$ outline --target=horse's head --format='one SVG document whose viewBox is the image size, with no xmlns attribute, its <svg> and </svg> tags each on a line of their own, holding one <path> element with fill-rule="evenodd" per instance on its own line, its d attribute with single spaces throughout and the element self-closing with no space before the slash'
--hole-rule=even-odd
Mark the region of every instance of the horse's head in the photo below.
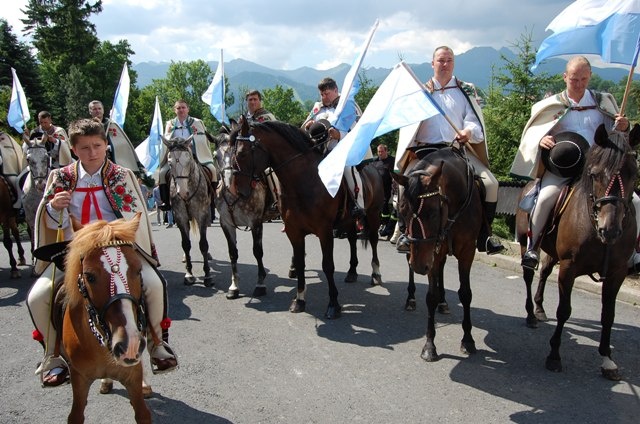
<svg viewBox="0 0 640 424">
<path fill-rule="evenodd" d="M 237 122 L 232 119 L 230 126 L 222 126 L 219 134 L 214 137 L 215 139 L 216 148 L 214 156 L 215 160 L 215 165 L 217 169 L 219 176 L 222 180 L 223 186 L 230 190 L 235 194 L 235 184 L 233 184 L 233 180 L 234 168 L 233 164 L 234 156 L 234 150 L 231 143 L 231 134 L 240 127 Z"/>
<path fill-rule="evenodd" d="M 262 174 L 269 165 L 269 157 L 268 153 L 260 143 L 260 141 L 253 133 L 246 119 L 242 119 L 242 124 L 234 129 L 230 135 L 230 145 L 233 146 L 233 157 L 232 162 L 234 178 L 233 185 L 237 193 L 246 198 L 250 196 L 252 190 L 260 180 L 262 178 Z"/>
<path fill-rule="evenodd" d="M 640 141 L 640 126 L 636 125 L 631 131 L 628 140 L 624 134 L 617 132 L 609 132 L 601 124 L 594 135 L 594 144 L 589 150 L 580 183 L 581 188 L 588 197 L 590 203 L 592 222 L 601 241 L 605 244 L 614 244 L 624 232 L 624 220 L 630 207 L 637 176 L 637 164 L 636 153 L 632 150 Z"/>
<path fill-rule="evenodd" d="M 29 166 L 30 174 L 33 183 L 32 187 L 39 192 L 44 192 L 45 187 L 50 168 L 51 160 L 50 154 L 41 138 L 37 139 L 33 139 L 25 142 L 27 145 L 26 155 L 27 165 Z"/>
<path fill-rule="evenodd" d="M 435 255 L 440 247 L 442 231 L 445 227 L 448 214 L 448 200 L 440 184 L 440 180 L 445 163 L 441 161 L 431 163 L 422 159 L 408 175 L 393 174 L 392 176 L 398 183 L 404 187 L 404 193 L 398 201 L 398 211 L 404 219 L 406 224 L 406 234 L 410 242 L 410 250 L 409 261 L 413 270 L 419 274 L 427 274 L 432 268 Z"/>
<path fill-rule="evenodd" d="M 130 366 L 137 364 L 146 345 L 143 331 L 146 324 L 144 312 L 142 308 L 142 262 L 134 246 L 136 232 L 140 222 L 140 212 L 131 221 L 119 220 L 111 222 L 99 221 L 89 224 L 78 230 L 69 245 L 65 261 L 66 265 L 65 283 L 67 308 L 79 310 L 88 313 L 73 328 L 85 328 L 86 343 L 95 336 L 99 344 L 108 348 L 119 365 Z M 84 344 L 85 339 L 78 335 Z"/>
<path fill-rule="evenodd" d="M 199 174 L 196 171 L 197 164 L 194 158 L 191 148 L 194 135 L 191 135 L 186 139 L 179 137 L 171 139 L 162 138 L 164 144 L 167 148 L 167 161 L 169 165 L 171 175 L 173 179 L 176 192 L 182 199 L 186 200 L 193 194 L 189 192 L 189 179 Z"/>
</svg>

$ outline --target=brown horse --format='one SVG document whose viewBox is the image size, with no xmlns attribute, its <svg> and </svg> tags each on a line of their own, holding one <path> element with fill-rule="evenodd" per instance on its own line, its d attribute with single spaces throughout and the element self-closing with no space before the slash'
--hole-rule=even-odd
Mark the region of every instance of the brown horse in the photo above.
<svg viewBox="0 0 640 424">
<path fill-rule="evenodd" d="M 143 368 L 140 358 L 146 346 L 144 334 L 145 320 L 142 302 L 141 259 L 135 248 L 135 235 L 140 219 L 139 213 L 132 221 L 119 220 L 110 222 L 97 221 L 80 229 L 69 244 L 65 260 L 66 270 L 63 285 L 64 307 L 61 337 L 61 352 L 69 364 L 73 396 L 72 408 L 68 418 L 69 422 L 84 422 L 84 415 L 89 389 L 95 379 L 110 378 L 121 382 L 127 390 L 137 423 L 151 423 L 150 411 L 144 401 L 142 388 Z"/>
<path fill-rule="evenodd" d="M 558 285 L 559 289 L 559 302 L 556 313 L 557 325 L 550 342 L 551 351 L 546 360 L 547 369 L 558 372 L 563 369 L 559 352 L 562 330 L 571 313 L 571 294 L 575 277 L 583 275 L 599 274 L 602 288 L 601 334 L 599 352 L 603 360 L 601 371 L 604 377 L 613 380 L 621 379 L 617 366 L 611 359 L 610 336 L 614 319 L 616 298 L 627 272 L 627 262 L 636 244 L 636 230 L 635 211 L 631 200 L 637 177 L 636 155 L 631 148 L 640 142 L 640 128 L 637 124 L 631 131 L 628 144 L 624 135 L 617 133 L 609 134 L 602 124 L 596 131 L 594 139 L 595 143 L 588 151 L 585 165 L 580 178 L 576 181 L 559 217 L 555 217 L 552 229 L 542 237 L 541 247 L 548 255 L 541 268 L 539 286 L 535 298 L 537 309 L 535 314 L 531 297 L 531 288 L 534 272 L 531 268 L 522 267 L 527 293 L 526 306 L 528 327 L 536 327 L 539 318 L 546 319 L 542 302 L 545 283 L 555 264 L 559 263 Z M 528 214 L 520 208 L 517 213 L 517 237 L 523 255 L 527 247 Z M 534 182 L 523 188 L 522 193 L 527 193 Z"/>
<path fill-rule="evenodd" d="M 393 175 L 394 179 L 404 187 L 404 193 L 399 203 L 399 211 L 407 225 L 407 235 L 410 241 L 409 263 L 411 270 L 422 275 L 428 275 L 429 287 L 426 299 L 428 310 L 428 318 L 426 334 L 426 343 L 422 351 L 422 358 L 429 362 L 439 360 L 435 344 L 435 310 L 444 297 L 443 273 L 447 255 L 453 255 L 457 258 L 460 286 L 458 293 L 464 312 L 462 326 L 464 334 L 461 343 L 461 351 L 466 354 L 476 353 L 475 341 L 471 334 L 470 306 L 472 295 L 470 284 L 470 272 L 475 254 L 477 237 L 481 227 L 483 216 L 483 211 L 479 189 L 474 180 L 473 172 L 467 160 L 459 150 L 451 148 L 443 148 L 429 154 L 418 162 L 406 175 Z M 416 286 L 410 283 L 409 298 L 413 296 Z"/>
<path fill-rule="evenodd" d="M 350 247 L 350 268 L 345 281 L 355 281 L 357 277 L 356 267 L 358 263 L 356 250 L 357 232 L 354 219 L 351 215 L 344 183 L 334 198 L 330 196 L 320 178 L 316 169 L 323 158 L 321 153 L 313 149 L 308 135 L 298 128 L 282 122 L 272 121 L 249 127 L 245 120 L 242 127 L 231 133 L 231 141 L 236 147 L 236 182 L 239 193 L 249 195 L 252 184 L 261 179 L 265 169 L 270 166 L 278 177 L 281 187 L 280 207 L 286 233 L 293 247 L 293 264 L 298 284 L 296 298 L 292 301 L 289 310 L 295 313 L 304 311 L 306 306 L 305 265 L 305 235 L 314 234 L 319 238 L 322 252 L 322 268 L 329 286 L 329 303 L 325 315 L 327 319 L 338 318 L 341 312 L 334 277 L 333 244 L 333 226 L 347 230 Z M 372 247 L 372 284 L 381 284 L 377 251 L 378 236 L 377 232 L 380 222 L 380 212 L 383 200 L 382 180 L 377 170 L 371 166 L 366 166 L 362 169 L 366 215 L 365 235 Z"/>
<path fill-rule="evenodd" d="M 13 190 L 10 186 L 10 184 L 4 177 L 0 175 L 0 224 L 3 234 L 3 244 L 8 253 L 10 268 L 10 274 L 11 278 L 16 279 L 21 277 L 21 273 L 17 265 L 26 265 L 25 252 L 20 241 L 20 236 L 17 221 L 17 215 L 13 207 L 14 199 L 12 195 Z M 18 260 L 17 262 L 13 252 L 13 239 L 17 243 Z"/>
</svg>

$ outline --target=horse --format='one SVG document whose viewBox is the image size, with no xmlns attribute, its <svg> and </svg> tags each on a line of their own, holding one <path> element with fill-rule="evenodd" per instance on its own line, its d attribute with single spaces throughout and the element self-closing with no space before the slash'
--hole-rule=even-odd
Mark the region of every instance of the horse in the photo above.
<svg viewBox="0 0 640 424">
<path fill-rule="evenodd" d="M 27 226 L 27 230 L 31 243 L 31 251 L 33 254 L 34 246 L 34 228 L 37 209 L 43 196 L 50 169 L 51 157 L 44 144 L 41 143 L 41 138 L 37 139 L 23 141 L 27 144 L 26 154 L 26 158 L 29 168 L 29 172 L 23 187 L 23 194 L 22 201 L 25 212 L 25 218 Z M 35 269 L 32 267 L 32 276 L 36 277 Z M 32 257 L 32 265 L 36 260 Z"/>
<path fill-rule="evenodd" d="M 208 287 L 213 286 L 213 277 L 209 264 L 209 245 L 206 234 L 208 226 L 211 221 L 211 213 L 210 206 L 212 197 L 210 179 L 206 174 L 203 168 L 195 159 L 191 149 L 193 135 L 186 139 L 179 137 L 169 140 L 163 137 L 163 142 L 168 150 L 167 158 L 170 169 L 170 194 L 174 220 L 179 229 L 181 236 L 181 243 L 185 258 L 186 273 L 184 279 L 185 285 L 193 285 L 196 280 L 192 273 L 192 265 L 190 252 L 191 248 L 191 243 L 189 235 L 189 228 L 199 233 L 199 247 L 203 257 L 204 285 Z"/>
<path fill-rule="evenodd" d="M 21 278 L 21 273 L 18 266 L 26 265 L 25 253 L 21 243 L 19 229 L 17 223 L 17 214 L 13 208 L 14 198 L 12 194 L 13 190 L 10 186 L 10 182 L 0 175 L 0 224 L 3 234 L 3 244 L 8 253 L 10 268 L 10 278 L 15 279 Z M 12 236 L 17 245 L 18 257 L 17 261 L 13 252 L 13 245 Z"/>
<path fill-rule="evenodd" d="M 614 321 L 616 297 L 627 274 L 627 263 L 636 243 L 636 230 L 635 211 L 631 200 L 637 177 L 637 164 L 636 155 L 632 148 L 640 144 L 640 126 L 636 125 L 630 132 L 628 142 L 623 134 L 615 132 L 609 134 L 602 124 L 596 131 L 593 145 L 588 151 L 584 167 L 562 207 L 561 214 L 554 221 L 553 228 L 542 237 L 541 248 L 549 256 L 542 263 L 539 286 L 535 298 L 537 307 L 534 313 L 531 291 L 534 270 L 523 266 L 523 276 L 526 286 L 526 298 L 527 326 L 536 328 L 538 320 L 547 320 L 542 303 L 545 283 L 555 264 L 559 263 L 558 285 L 559 301 L 556 313 L 557 324 L 550 341 L 551 350 L 544 363 L 547 369 L 556 372 L 562 372 L 562 364 L 559 352 L 563 328 L 571 313 L 571 294 L 575 277 L 588 274 L 593 279 L 602 283 L 601 336 L 598 350 L 602 358 L 601 373 L 605 378 L 616 381 L 622 378 L 616 364 L 612 361 L 610 344 L 611 330 Z M 528 213 L 519 208 L 516 218 L 516 234 L 523 256 L 527 249 Z M 532 188 L 534 182 L 530 182 L 522 191 L 521 198 Z M 600 279 L 593 278 L 593 273 L 599 273 Z"/>
<path fill-rule="evenodd" d="M 216 167 L 221 178 L 221 182 L 214 195 L 214 202 L 219 214 L 219 221 L 227 242 L 232 271 L 231 283 L 226 295 L 227 299 L 237 299 L 239 295 L 239 276 L 237 268 L 238 254 L 236 234 L 236 230 L 244 227 L 251 230 L 253 242 L 253 253 L 258 266 L 258 277 L 253 293 L 254 298 L 266 295 L 266 286 L 264 282 L 267 274 L 263 264 L 263 247 L 262 243 L 263 231 L 263 222 L 277 218 L 280 212 L 269 210 L 265 205 L 269 188 L 265 181 L 259 181 L 253 186 L 249 196 L 245 197 L 238 194 L 235 189 L 233 163 L 233 150 L 229 142 L 229 134 L 221 134 L 215 140 L 217 146 L 215 153 Z"/>
<path fill-rule="evenodd" d="M 477 350 L 471 332 L 470 306 L 472 297 L 470 282 L 470 273 L 475 254 L 477 237 L 482 225 L 483 211 L 480 189 L 475 181 L 473 171 L 462 151 L 456 148 L 450 147 L 434 150 L 420 160 L 406 175 L 395 174 L 391 175 L 405 190 L 399 202 L 399 212 L 407 224 L 407 235 L 410 241 L 410 249 L 408 256 L 410 271 L 423 275 L 428 275 L 429 287 L 426 298 L 428 313 L 426 336 L 426 343 L 422 350 L 421 357 L 429 363 L 439 359 L 435 343 L 435 311 L 444 298 L 444 286 L 443 275 L 447 254 L 457 257 L 460 287 L 458 293 L 463 311 L 461 351 L 466 354 L 474 354 Z M 411 277 L 406 309 L 415 291 L 415 285 Z"/>
<path fill-rule="evenodd" d="M 357 280 L 356 268 L 358 263 L 356 247 L 357 235 L 356 220 L 350 213 L 347 189 L 343 183 L 335 197 L 330 195 L 321 180 L 317 170 L 318 165 L 323 158 L 322 154 L 313 148 L 309 136 L 300 129 L 289 124 L 276 121 L 270 121 L 250 126 L 244 121 L 241 127 L 231 132 L 231 142 L 235 149 L 235 178 L 238 192 L 246 196 L 250 193 L 252 184 L 260 180 L 266 168 L 271 167 L 277 176 L 281 187 L 280 210 L 285 226 L 285 231 L 293 249 L 293 265 L 297 280 L 297 292 L 288 309 L 293 313 L 304 312 L 306 308 L 305 261 L 305 236 L 312 233 L 319 238 L 322 252 L 322 268 L 329 286 L 329 302 L 324 316 L 328 319 L 338 318 L 341 314 L 341 307 L 338 301 L 338 291 L 334 281 L 333 226 L 346 230 L 350 245 L 350 267 L 345 282 Z M 362 167 L 366 218 L 364 235 L 371 246 L 372 254 L 372 271 L 371 284 L 376 285 L 382 282 L 377 252 L 378 230 L 383 199 L 382 178 L 373 166 Z"/>
<path fill-rule="evenodd" d="M 121 382 L 127 390 L 137 423 L 151 423 L 151 415 L 143 396 L 143 366 L 140 359 L 146 345 L 144 331 L 146 326 L 141 275 L 142 263 L 135 246 L 135 235 L 140 219 L 140 214 L 130 221 L 120 220 L 109 222 L 97 221 L 80 228 L 68 246 L 65 262 L 65 275 L 61 290 L 56 297 L 56 305 L 62 305 L 61 353 L 69 365 L 73 397 L 68 422 L 84 422 L 84 415 L 89 389 L 95 379 L 110 378 Z"/>
</svg>

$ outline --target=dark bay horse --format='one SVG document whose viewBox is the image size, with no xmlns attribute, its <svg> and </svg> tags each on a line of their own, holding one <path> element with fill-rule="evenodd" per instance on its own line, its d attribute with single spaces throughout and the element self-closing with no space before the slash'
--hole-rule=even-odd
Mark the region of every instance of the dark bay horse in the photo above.
<svg viewBox="0 0 640 424">
<path fill-rule="evenodd" d="M 429 287 L 426 298 L 428 313 L 426 336 L 426 343 L 422 351 L 422 358 L 429 362 L 439 360 L 435 344 L 435 311 L 444 296 L 444 286 L 443 275 L 447 254 L 457 257 L 460 286 L 458 292 L 464 315 L 462 325 L 464 334 L 461 343 L 461 351 L 466 354 L 476 353 L 476 347 L 471 332 L 470 306 L 472 297 L 470 282 L 470 272 L 476 249 L 476 240 L 482 224 L 483 210 L 479 189 L 474 179 L 473 171 L 464 155 L 459 150 L 452 148 L 442 148 L 430 153 L 422 159 L 405 175 L 394 174 L 393 178 L 404 187 L 404 193 L 399 202 L 399 211 L 405 219 L 410 246 L 408 257 L 411 270 L 422 275 L 428 275 Z M 409 299 L 415 291 L 415 285 L 409 284 Z"/>
<path fill-rule="evenodd" d="M 266 122 L 250 127 L 245 122 L 242 127 L 231 133 L 231 142 L 236 146 L 236 183 L 240 194 L 249 194 L 252 183 L 261 179 L 265 169 L 270 166 L 278 177 L 281 187 L 280 207 L 286 233 L 293 247 L 293 261 L 298 283 L 296 298 L 291 303 L 289 310 L 295 313 L 304 311 L 306 306 L 305 266 L 305 235 L 314 234 L 319 238 L 322 252 L 322 268 L 329 286 L 329 302 L 325 315 L 327 319 L 340 317 L 341 307 L 338 301 L 338 291 L 334 282 L 333 237 L 333 227 L 338 226 L 347 229 L 351 256 L 348 276 L 358 275 L 355 270 L 358 262 L 356 248 L 357 234 L 354 219 L 351 215 L 344 182 L 334 198 L 329 195 L 318 174 L 317 166 L 323 158 L 321 153 L 313 149 L 308 135 L 298 128 L 285 123 L 274 121 Z M 378 236 L 377 231 L 380 221 L 380 211 L 384 200 L 381 176 L 374 167 L 365 165 L 363 183 L 366 214 L 366 237 L 372 248 L 372 284 L 381 284 L 377 251 Z"/>
<path fill-rule="evenodd" d="M 3 234 L 3 244 L 8 253 L 10 269 L 10 277 L 14 279 L 21 278 L 21 272 L 17 265 L 26 265 L 24 250 L 20 241 L 20 235 L 17 223 L 17 215 L 13 207 L 14 200 L 13 191 L 9 182 L 4 177 L 0 175 L 0 224 Z M 18 261 L 16 259 L 13 252 L 13 239 L 17 243 Z"/>
<path fill-rule="evenodd" d="M 185 256 L 186 275 L 183 282 L 188 285 L 194 284 L 196 279 L 192 273 L 192 264 L 190 252 L 191 244 L 189 233 L 190 228 L 199 235 L 199 248 L 203 257 L 204 285 L 208 287 L 213 286 L 213 277 L 209 264 L 209 245 L 206 232 L 211 219 L 211 205 L 212 193 L 210 179 L 201 165 L 195 159 L 191 148 L 192 136 L 186 139 L 179 137 L 169 140 L 163 138 L 163 142 L 168 149 L 167 160 L 169 164 L 171 181 L 170 185 L 171 203 L 175 222 L 179 229 L 181 236 L 182 246 Z"/>
<path fill-rule="evenodd" d="M 266 200 L 269 189 L 265 181 L 261 180 L 254 183 L 248 196 L 243 196 L 236 192 L 234 180 L 234 152 L 229 142 L 229 134 L 221 134 L 215 138 L 217 147 L 215 153 L 216 167 L 221 181 L 214 195 L 214 203 L 219 214 L 220 224 L 227 241 L 228 249 L 232 272 L 231 283 L 226 295 L 227 299 L 237 299 L 239 295 L 239 287 L 240 279 L 237 267 L 238 253 L 236 231 L 249 229 L 252 234 L 253 246 L 252 250 L 258 266 L 258 275 L 253 294 L 254 298 L 266 295 L 266 286 L 264 282 L 267 274 L 263 264 L 263 223 L 268 220 L 277 218 L 279 214 L 277 210 L 271 211 L 266 208 Z M 234 123 L 233 129 L 237 129 Z"/>
<path fill-rule="evenodd" d="M 22 200 L 28 232 L 31 242 L 31 253 L 34 249 L 34 228 L 37 209 L 43 196 L 50 169 L 51 157 L 40 137 L 35 139 L 23 141 L 27 144 L 26 157 L 27 163 L 29 170 L 23 189 L 23 196 Z M 37 276 L 33 267 L 32 269 L 32 276 Z M 31 264 L 36 262 L 34 257 Z"/>
<path fill-rule="evenodd" d="M 68 248 L 65 278 L 63 284 L 64 308 L 61 336 L 62 340 L 61 351 L 69 364 L 73 398 L 72 408 L 68 418 L 69 422 L 84 422 L 84 412 L 90 387 L 95 379 L 110 378 L 121 382 L 127 390 L 130 402 L 134 409 L 136 423 L 151 423 L 151 415 L 143 397 L 143 368 L 140 358 L 146 346 L 144 333 L 145 321 L 142 300 L 141 260 L 135 248 L 135 235 L 140 219 L 139 215 L 130 221 L 120 220 L 110 222 L 98 221 L 87 225 L 76 233 Z"/>
<path fill-rule="evenodd" d="M 556 313 L 557 325 L 550 342 L 551 350 L 546 360 L 547 369 L 558 372 L 563 369 L 559 352 L 563 328 L 571 313 L 571 294 L 575 277 L 583 275 L 599 274 L 602 285 L 601 336 L 598 350 L 603 360 L 601 371 L 604 377 L 616 381 L 621 378 L 617 365 L 611 359 L 610 337 L 615 314 L 616 297 L 627 273 L 627 263 L 636 243 L 636 230 L 635 211 L 631 200 L 637 177 L 636 153 L 631 149 L 640 143 L 640 126 L 636 125 L 630 132 L 629 143 L 621 133 L 609 134 L 602 124 L 595 133 L 594 144 L 587 153 L 585 166 L 579 179 L 574 183 L 572 192 L 564 204 L 562 213 L 554 222 L 552 229 L 542 237 L 541 248 L 549 256 L 542 263 L 539 286 L 535 298 L 537 309 L 534 313 L 531 290 L 534 271 L 523 266 L 523 274 L 527 291 L 526 307 L 528 327 L 536 327 L 539 318 L 546 319 L 542 305 L 544 286 L 555 264 L 559 263 L 558 285 L 559 291 L 559 302 Z M 523 255 L 527 248 L 528 214 L 520 208 L 517 213 L 517 237 Z M 527 193 L 533 182 L 523 188 L 522 193 Z"/>
</svg>

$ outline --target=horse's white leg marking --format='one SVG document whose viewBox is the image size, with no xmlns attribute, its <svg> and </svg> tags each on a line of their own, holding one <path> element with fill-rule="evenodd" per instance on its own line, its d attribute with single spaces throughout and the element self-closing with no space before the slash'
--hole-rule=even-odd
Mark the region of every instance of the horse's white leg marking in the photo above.
<svg viewBox="0 0 640 424">
<path fill-rule="evenodd" d="M 601 367 L 605 370 L 617 370 L 618 368 L 616 364 L 607 356 L 602 356 L 602 360 L 603 360 Z"/>
</svg>

